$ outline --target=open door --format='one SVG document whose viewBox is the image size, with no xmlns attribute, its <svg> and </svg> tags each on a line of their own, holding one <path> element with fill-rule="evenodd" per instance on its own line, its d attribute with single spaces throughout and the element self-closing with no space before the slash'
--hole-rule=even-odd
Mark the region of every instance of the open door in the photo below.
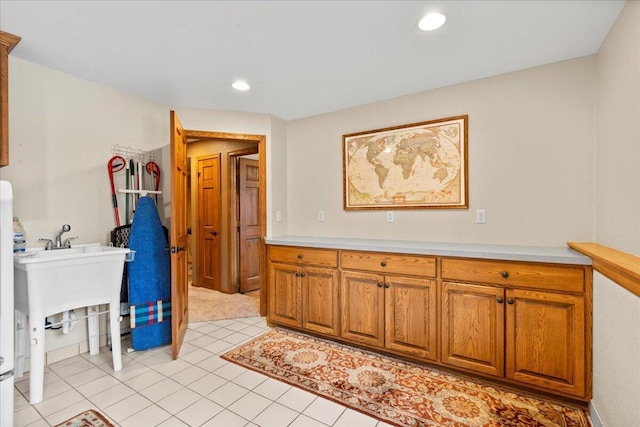
<svg viewBox="0 0 640 427">
<path fill-rule="evenodd" d="M 171 200 L 170 242 L 172 309 L 172 348 L 173 360 L 177 359 L 188 325 L 188 261 L 186 249 L 188 245 L 187 222 L 187 181 L 188 177 L 187 152 L 187 138 L 184 130 L 175 111 L 170 111 L 170 132 Z"/>
<path fill-rule="evenodd" d="M 240 292 L 243 293 L 259 289 L 260 285 L 260 221 L 259 210 L 260 202 L 259 179 L 259 161 L 240 157 L 239 162 L 239 215 L 240 219 L 239 226 Z"/>
</svg>

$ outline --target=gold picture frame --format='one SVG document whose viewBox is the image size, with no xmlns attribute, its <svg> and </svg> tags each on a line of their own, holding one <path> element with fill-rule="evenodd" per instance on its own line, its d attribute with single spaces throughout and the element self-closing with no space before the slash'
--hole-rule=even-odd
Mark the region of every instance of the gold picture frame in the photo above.
<svg viewBox="0 0 640 427">
<path fill-rule="evenodd" d="M 468 114 L 440 119 L 343 135 L 343 192 L 344 210 L 365 210 L 430 209 L 468 209 Z"/>
</svg>

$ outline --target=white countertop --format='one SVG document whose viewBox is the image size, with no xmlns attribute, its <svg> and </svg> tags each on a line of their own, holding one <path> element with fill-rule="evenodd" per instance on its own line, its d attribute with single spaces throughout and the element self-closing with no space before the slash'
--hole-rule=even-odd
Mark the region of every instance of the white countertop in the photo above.
<svg viewBox="0 0 640 427">
<path fill-rule="evenodd" d="M 568 247 L 521 246 L 517 245 L 476 244 L 464 243 L 450 243 L 415 241 L 371 239 L 306 236 L 280 236 L 266 238 L 265 243 L 269 245 L 298 246 L 316 248 L 352 250 L 360 250 L 376 252 L 394 252 L 398 253 L 456 257 L 520 261 L 566 264 L 592 265 L 591 259 Z"/>
</svg>

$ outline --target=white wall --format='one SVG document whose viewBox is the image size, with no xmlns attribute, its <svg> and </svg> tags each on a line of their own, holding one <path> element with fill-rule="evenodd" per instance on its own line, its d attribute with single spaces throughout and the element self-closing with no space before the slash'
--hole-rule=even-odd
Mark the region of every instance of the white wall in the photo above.
<svg viewBox="0 0 640 427">
<path fill-rule="evenodd" d="M 640 146 L 640 2 L 630 0 L 625 5 L 597 54 L 597 77 L 596 214 L 596 242 L 640 256 Z M 640 326 L 640 298 L 599 274 L 594 274 L 594 373 L 593 402 L 604 425 L 613 427 L 640 425 Z"/>
<path fill-rule="evenodd" d="M 270 203 L 267 204 L 267 211 L 270 218 L 268 222 L 267 233 L 268 236 L 287 235 L 287 181 L 287 149 L 286 140 L 287 122 L 272 116 L 271 125 L 271 134 L 270 155 L 267 160 L 270 166 L 268 176 Z M 281 221 L 277 221 L 276 215 L 279 210 L 281 213 Z"/>
<path fill-rule="evenodd" d="M 294 235 L 316 235 L 373 238 L 530 245 L 565 245 L 567 241 L 591 240 L 593 236 L 594 180 L 593 176 L 595 135 L 594 86 L 595 58 L 591 56 L 489 78 L 290 122 L 287 135 L 288 175 L 288 233 Z M 386 223 L 384 211 L 343 211 L 342 134 L 357 132 L 464 114 L 469 114 L 469 154 L 470 210 L 427 210 L 395 211 L 395 223 Z M 483 226 L 475 223 L 475 209 L 485 209 L 487 221 Z M 325 210 L 325 222 L 317 222 L 317 210 Z"/>
<path fill-rule="evenodd" d="M 77 243 L 108 242 L 110 232 L 115 226 L 106 164 L 112 155 L 111 146 L 117 144 L 156 152 L 162 168 L 162 189 L 164 193 L 159 201 L 162 219 L 170 218 L 169 153 L 169 107 L 155 103 L 10 56 L 10 100 L 10 165 L 0 169 L 0 178 L 13 183 L 15 202 L 14 211 L 26 229 L 28 246 L 39 246 L 38 237 L 53 238 L 62 224 L 69 223 L 72 228 L 71 235 L 79 235 Z M 269 177 L 272 160 L 281 170 L 285 162 L 284 122 L 268 115 L 174 107 L 186 129 L 267 135 L 267 173 Z M 47 332 L 47 351 L 62 349 L 58 354 L 72 355 L 67 349 L 73 345 L 82 350 L 86 349 L 86 321 L 81 321 L 77 329 L 65 337 L 54 331 Z M 286 204 L 286 175 L 278 170 L 274 184 L 267 180 L 268 227 L 269 231 L 271 198 L 276 198 L 281 206 Z M 124 172 L 121 173 L 120 188 L 124 188 Z M 271 150 L 283 158 L 273 160 Z M 277 130 L 271 137 L 271 125 Z M 124 223 L 124 214 L 121 210 L 121 222 Z"/>
<path fill-rule="evenodd" d="M 38 238 L 53 238 L 63 224 L 71 224 L 70 236 L 78 236 L 77 243 L 107 243 L 110 239 L 110 231 L 115 227 L 107 165 L 112 155 L 111 146 L 116 144 L 149 150 L 159 147 L 168 141 L 168 109 L 158 104 L 10 56 L 9 63 L 9 99 L 10 165 L 0 169 L 0 179 L 10 181 L 13 186 L 15 202 L 14 211 L 26 229 L 28 246 L 42 246 Z M 47 331 L 47 351 L 64 347 L 83 343 L 87 338 L 86 323 L 83 319 L 71 334 L 63 336 L 59 331 Z"/>
<path fill-rule="evenodd" d="M 38 238 L 53 238 L 63 223 L 71 224 L 71 234 L 79 236 L 77 243 L 107 242 L 110 230 L 115 226 L 107 164 L 112 155 L 111 146 L 116 144 L 147 150 L 159 148 L 168 141 L 168 111 L 164 106 L 10 56 L 10 76 L 9 99 L 10 165 L 0 169 L 0 177 L 13 183 L 15 197 L 14 211 L 26 229 L 28 246 L 40 246 Z"/>
</svg>

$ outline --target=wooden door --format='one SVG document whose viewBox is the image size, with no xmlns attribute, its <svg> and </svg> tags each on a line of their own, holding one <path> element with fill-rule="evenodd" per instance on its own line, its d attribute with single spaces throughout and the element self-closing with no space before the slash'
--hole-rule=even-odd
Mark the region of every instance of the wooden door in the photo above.
<svg viewBox="0 0 640 427">
<path fill-rule="evenodd" d="M 342 313 L 341 324 L 341 336 L 346 339 L 360 343 L 384 348 L 384 298 L 383 275 L 343 271 L 341 276 L 340 291 Z"/>
<path fill-rule="evenodd" d="M 187 156 L 187 140 L 186 135 L 177 115 L 174 111 L 170 111 L 170 137 L 171 217 L 170 225 L 171 265 L 172 313 L 172 349 L 173 359 L 177 359 L 188 325 L 188 262 L 186 249 L 188 245 L 187 222 L 187 181 L 188 177 Z"/>
<path fill-rule="evenodd" d="M 534 291 L 517 290 L 508 290 L 506 309 L 506 376 L 515 380 L 582 397 L 585 391 L 585 311 L 584 298 L 580 296 Z"/>
<path fill-rule="evenodd" d="M 197 247 L 198 285 L 215 290 L 220 290 L 221 266 L 221 199 L 220 176 L 220 154 L 198 159 L 198 193 L 197 200 L 198 208 Z"/>
<path fill-rule="evenodd" d="M 339 336 L 339 327 L 338 269 L 306 267 L 301 271 L 302 303 L 302 326 L 306 329 L 327 335 L 335 336 Z"/>
<path fill-rule="evenodd" d="M 239 248 L 240 282 L 240 292 L 243 293 L 259 289 L 260 285 L 260 222 L 259 207 L 260 203 L 259 178 L 259 168 L 258 161 L 244 158 L 240 158 L 239 163 L 239 219 Z"/>
<path fill-rule="evenodd" d="M 436 284 L 435 280 L 386 275 L 385 280 L 385 307 L 386 335 L 385 346 L 390 349 L 398 351 L 425 359 L 438 360 L 437 345 Z"/>
<path fill-rule="evenodd" d="M 442 362 L 448 364 L 491 375 L 504 376 L 504 292 L 502 288 L 486 286 L 443 282 L 442 299 Z"/>
<path fill-rule="evenodd" d="M 272 320 L 283 324 L 297 327 L 301 327 L 301 310 L 300 271 L 298 266 L 288 264 L 270 263 L 269 270 L 269 316 Z"/>
</svg>

